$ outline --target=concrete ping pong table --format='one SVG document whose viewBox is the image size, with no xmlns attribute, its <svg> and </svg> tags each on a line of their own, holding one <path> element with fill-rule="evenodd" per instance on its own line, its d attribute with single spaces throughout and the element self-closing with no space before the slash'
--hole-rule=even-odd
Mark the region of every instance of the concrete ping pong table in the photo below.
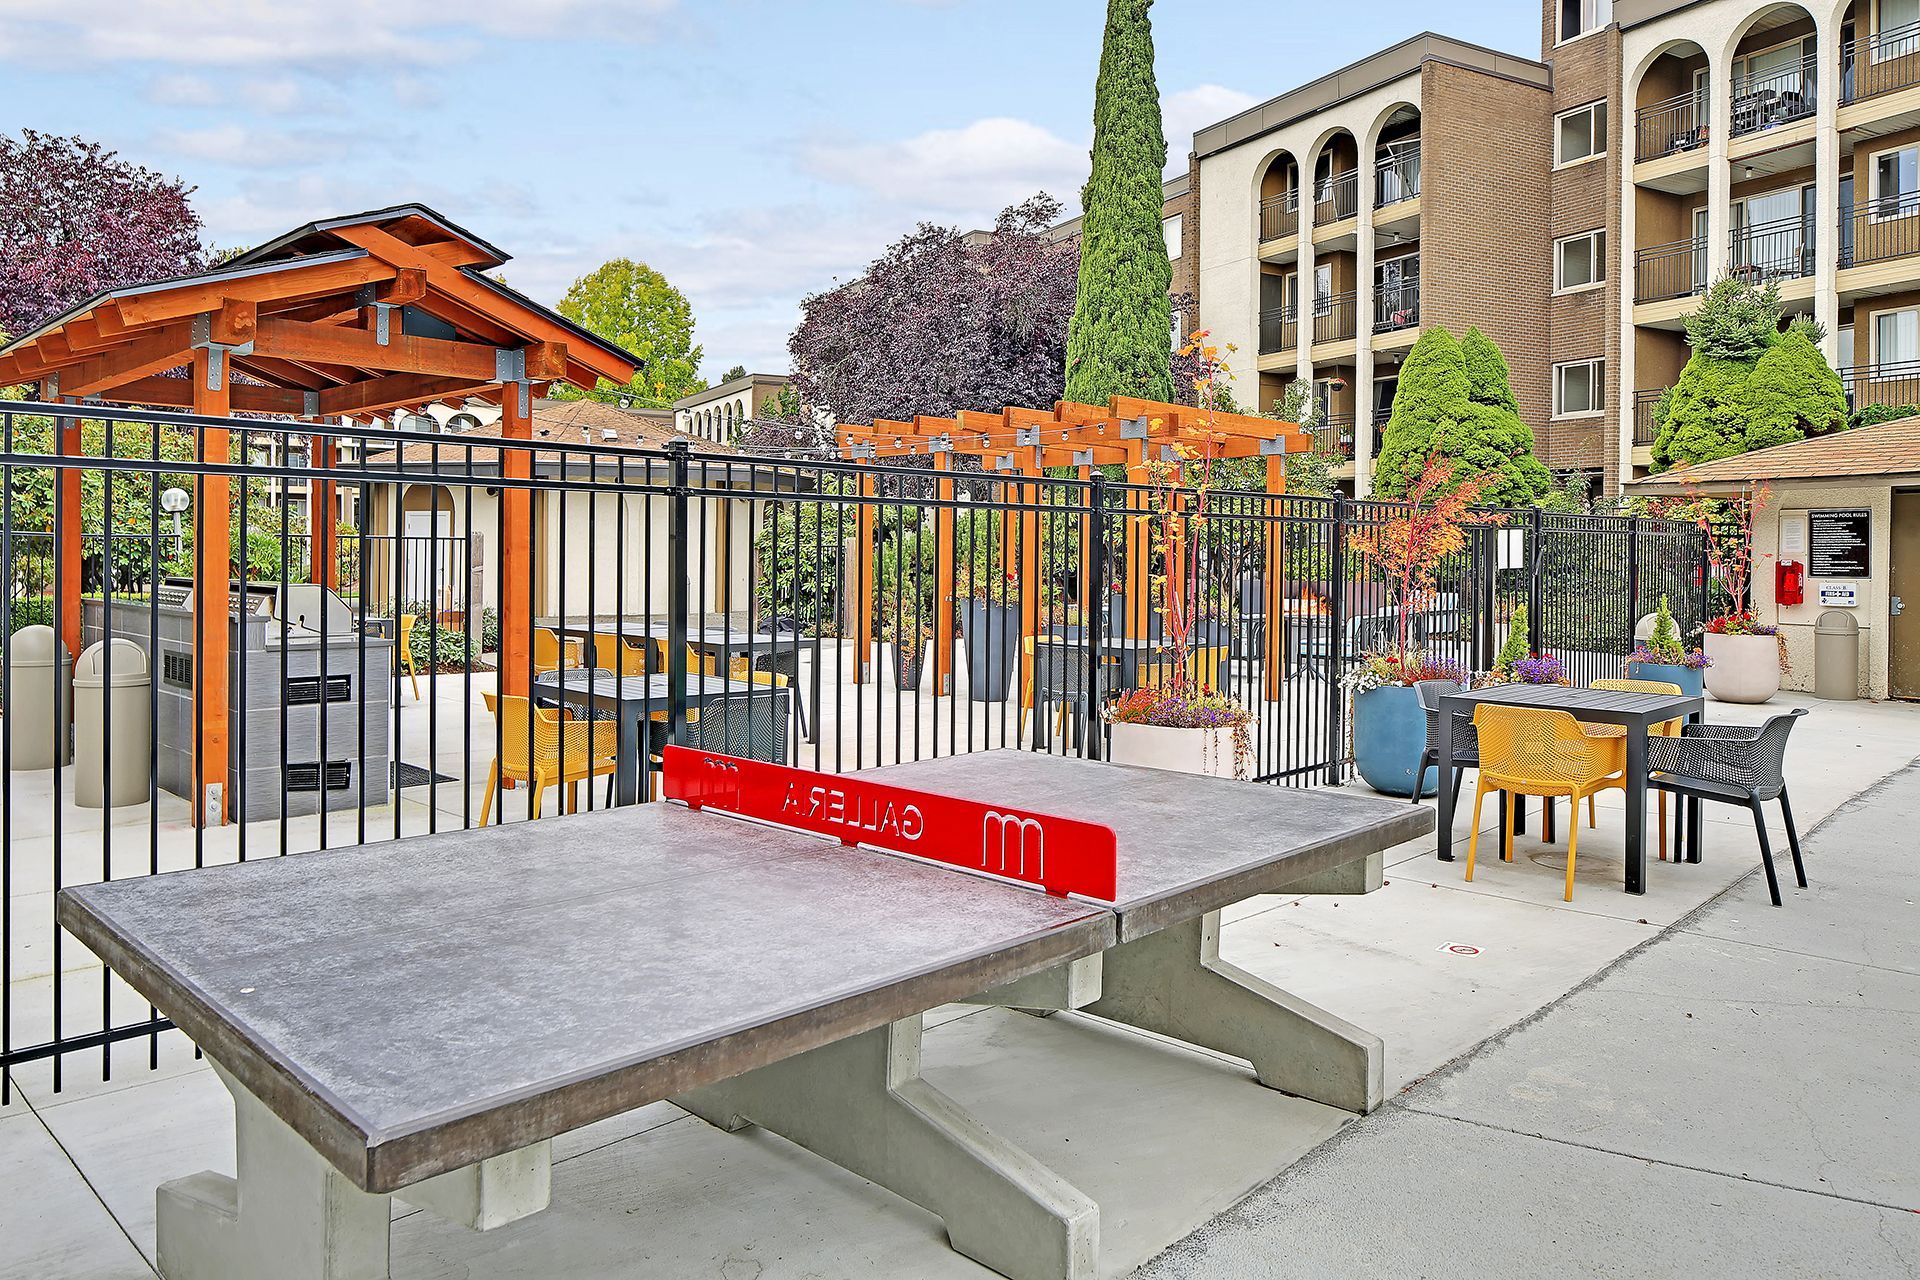
<svg viewBox="0 0 1920 1280">
<path fill-rule="evenodd" d="M 1099 1207 L 919 1077 L 922 1014 L 963 1000 L 1041 1012 L 1075 1008 L 1250 1060 L 1261 1084 L 1354 1112 L 1382 1102 L 1380 1040 L 1218 959 L 1221 908 L 1268 891 L 1359 893 L 1380 885 L 1384 849 L 1432 830 L 1432 809 L 1332 792 L 1285 790 L 1006 749 L 835 777 L 669 747 L 668 794 L 684 800 L 547 820 L 537 840 L 507 826 L 63 889 L 58 920 L 195 1040 L 235 1099 L 238 1178 L 202 1172 L 159 1188 L 157 1263 L 166 1280 L 263 1276 L 347 1280 L 388 1276 L 390 1196 L 484 1231 L 548 1205 L 552 1137 L 666 1097 L 726 1130 L 756 1123 L 924 1207 L 942 1219 L 954 1249 L 1016 1280 L 1092 1277 L 1097 1272 Z M 797 831 L 713 811 L 777 818 Z"/>
</svg>

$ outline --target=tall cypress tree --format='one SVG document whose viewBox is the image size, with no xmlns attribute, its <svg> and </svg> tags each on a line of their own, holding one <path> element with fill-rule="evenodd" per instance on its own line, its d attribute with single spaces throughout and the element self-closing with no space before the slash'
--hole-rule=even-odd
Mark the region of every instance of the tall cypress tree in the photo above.
<svg viewBox="0 0 1920 1280">
<path fill-rule="evenodd" d="M 1095 99 L 1091 173 L 1084 190 L 1078 286 L 1068 337 L 1065 398 L 1099 405 L 1115 394 L 1171 401 L 1170 267 L 1162 227 L 1162 176 L 1167 156 L 1154 71 L 1154 56 L 1149 11 L 1153 0 L 1109 0 Z"/>
</svg>

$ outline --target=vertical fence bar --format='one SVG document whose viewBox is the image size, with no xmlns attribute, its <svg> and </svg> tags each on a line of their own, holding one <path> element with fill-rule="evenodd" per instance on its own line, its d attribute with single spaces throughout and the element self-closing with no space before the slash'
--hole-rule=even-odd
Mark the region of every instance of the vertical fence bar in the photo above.
<svg viewBox="0 0 1920 1280">
<path fill-rule="evenodd" d="M 677 439 L 666 446 L 669 455 L 668 640 L 667 669 L 669 688 L 669 735 L 672 742 L 683 745 L 687 742 L 688 618 L 689 599 L 688 554 L 689 442 Z"/>
</svg>

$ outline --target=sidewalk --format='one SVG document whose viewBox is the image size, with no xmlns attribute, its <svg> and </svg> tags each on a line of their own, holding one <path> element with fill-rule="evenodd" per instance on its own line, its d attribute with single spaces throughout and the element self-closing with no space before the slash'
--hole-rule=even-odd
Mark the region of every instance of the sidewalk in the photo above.
<svg viewBox="0 0 1920 1280">
<path fill-rule="evenodd" d="M 1391 1102 L 1141 1270 L 1142 1278 L 1415 1277 L 1883 1277 L 1920 1274 L 1920 1092 L 1912 1058 L 1920 1039 L 1920 869 L 1913 823 L 1920 806 L 1920 764 L 1902 770 L 1840 809 L 1807 842 L 1808 890 L 1788 890 L 1784 909 L 1772 909 L 1758 869 L 1563 997 Z"/>
</svg>

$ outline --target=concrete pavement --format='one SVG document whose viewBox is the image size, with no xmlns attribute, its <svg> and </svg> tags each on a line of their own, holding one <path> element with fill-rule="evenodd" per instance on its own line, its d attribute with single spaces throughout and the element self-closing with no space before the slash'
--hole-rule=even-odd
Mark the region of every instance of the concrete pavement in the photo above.
<svg viewBox="0 0 1920 1280">
<path fill-rule="evenodd" d="M 1356 1123 L 1276 1180 L 1142 1269 L 1142 1278 L 1421 1277 L 1879 1277 L 1920 1275 L 1920 1084 L 1912 1066 L 1920 1035 L 1920 855 L 1911 824 L 1920 807 L 1920 767 L 1910 766 L 1841 808 L 1807 840 L 1809 886 L 1773 909 L 1757 869 L 1558 1000 Z"/>
</svg>

